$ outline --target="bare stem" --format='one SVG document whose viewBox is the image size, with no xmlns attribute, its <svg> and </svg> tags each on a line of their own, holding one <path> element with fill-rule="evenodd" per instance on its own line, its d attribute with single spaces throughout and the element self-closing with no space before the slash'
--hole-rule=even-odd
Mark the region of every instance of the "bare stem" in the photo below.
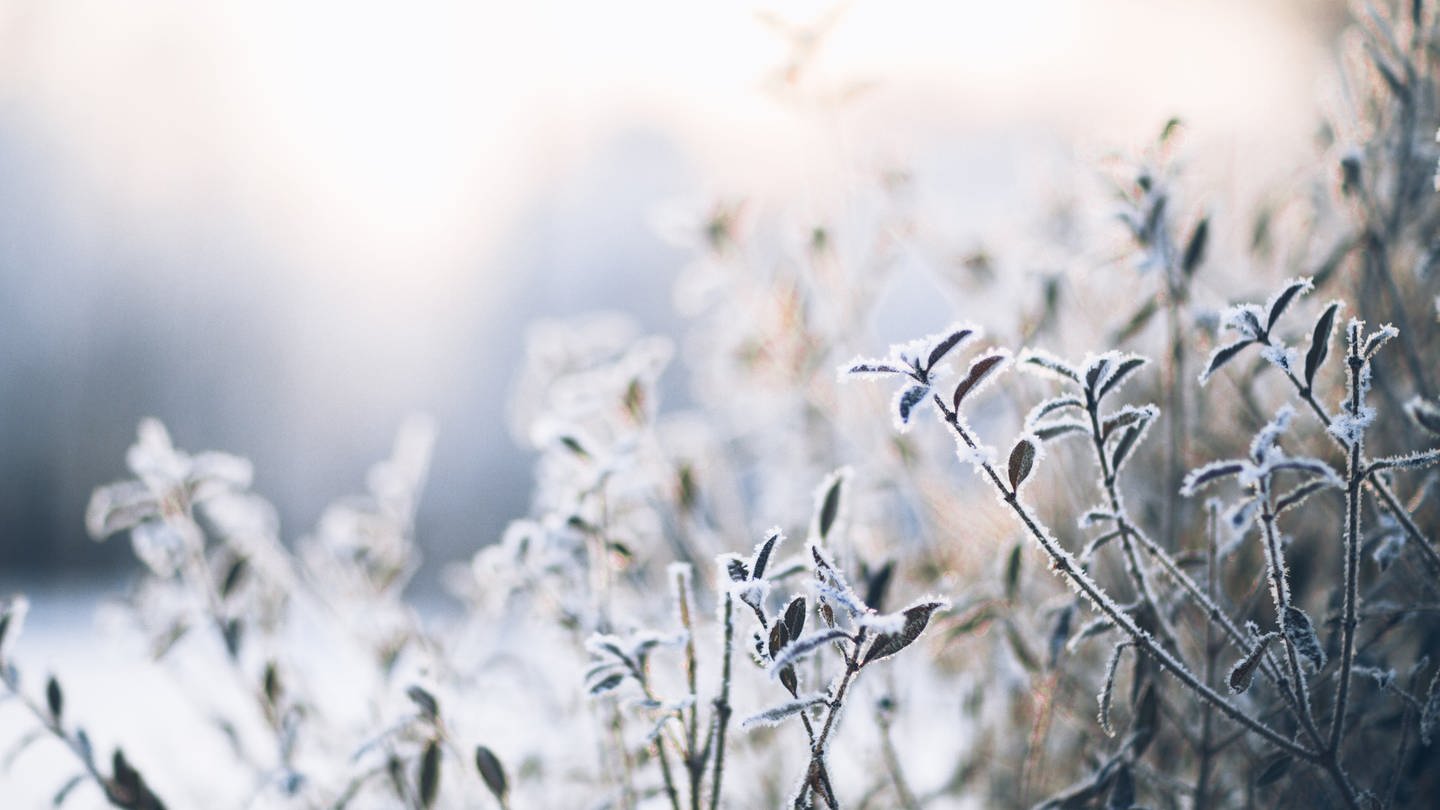
<svg viewBox="0 0 1440 810">
<path fill-rule="evenodd" d="M 683 757 L 688 779 L 691 810 L 701 810 L 701 786 L 705 764 L 697 749 L 698 728 L 697 661 L 687 575 L 676 571 L 676 590 L 681 623 L 686 633 L 685 654 L 686 679 L 690 705 L 684 720 L 686 735 L 686 747 Z"/>
<path fill-rule="evenodd" d="M 1358 577 L 1360 542 L 1360 486 L 1365 477 L 1363 461 L 1363 436 L 1356 436 L 1348 448 L 1346 489 L 1345 558 L 1341 653 L 1341 661 L 1328 750 L 1332 759 L 1337 757 L 1344 729 L 1355 648 L 1355 633 L 1357 625 Z M 1350 407 L 1353 413 L 1360 414 L 1362 389 L 1361 380 L 1365 362 L 1359 355 L 1358 341 L 1352 341 L 1347 361 L 1350 377 Z"/>
<path fill-rule="evenodd" d="M 721 787 L 724 763 L 726 732 L 731 713 L 729 698 L 734 629 L 733 614 L 733 598 L 727 590 L 725 597 L 723 620 L 724 634 L 721 684 L 719 696 L 714 707 L 716 721 L 715 740 L 715 761 L 711 786 L 710 810 L 718 810 L 721 793 Z"/>
<path fill-rule="evenodd" d="M 1202 713 L 1198 773 L 1194 796 L 1194 810 L 1207 810 L 1210 798 L 1209 788 L 1214 754 L 1213 739 L 1213 707 L 1205 703 L 1201 708 Z M 1207 586 L 1206 596 L 1213 602 L 1216 596 L 1217 583 L 1219 572 L 1218 565 L 1217 508 L 1212 501 L 1208 509 Z M 1208 685 L 1213 684 L 1216 657 L 1219 647 L 1214 638 L 1214 622 L 1205 622 L 1205 655 L 1204 682 Z"/>
</svg>

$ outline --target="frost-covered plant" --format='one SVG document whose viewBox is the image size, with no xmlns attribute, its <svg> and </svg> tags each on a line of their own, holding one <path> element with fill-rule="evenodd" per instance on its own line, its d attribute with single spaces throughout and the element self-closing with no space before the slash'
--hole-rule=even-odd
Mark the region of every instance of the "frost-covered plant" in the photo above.
<svg viewBox="0 0 1440 810">
<path fill-rule="evenodd" d="M 1212 354 L 1205 378 L 1252 343 L 1266 346 L 1265 358 L 1288 376 L 1347 454 L 1344 478 L 1322 460 L 1288 454 L 1279 446 L 1295 415 L 1288 404 L 1253 437 L 1246 458 L 1213 462 L 1191 471 L 1179 493 L 1187 496 L 1216 481 L 1234 477 L 1245 492 L 1229 523 L 1241 535 L 1258 523 L 1263 543 L 1266 580 L 1274 609 L 1274 630 L 1264 632 L 1251 621 L 1245 633 L 1221 605 L 1214 583 L 1204 591 L 1166 550 L 1148 538 L 1126 511 L 1117 486 L 1120 470 L 1159 413 L 1153 405 L 1105 410 L 1103 401 L 1146 361 L 1110 351 L 1075 366 L 1044 352 L 1023 352 L 1021 364 L 1075 387 L 1075 393 L 1052 397 L 1036 405 L 1004 463 L 984 447 L 962 410 L 978 381 L 1000 366 L 1005 354 L 994 349 L 981 354 L 947 398 L 936 393 L 923 365 L 903 357 L 909 369 L 876 361 L 855 362 L 845 370 L 853 374 L 908 374 L 950 430 L 962 455 L 993 488 L 1049 560 L 1051 566 L 1097 615 L 1080 637 L 1112 632 L 1121 636 L 1106 665 L 1100 697 L 1099 725 L 1111 735 L 1110 713 L 1117 666 L 1125 650 L 1133 649 L 1175 680 L 1206 715 L 1199 739 L 1182 734 L 1204 759 L 1213 755 L 1208 712 L 1216 711 L 1242 731 L 1253 734 L 1288 758 L 1305 762 L 1329 775 L 1339 798 L 1350 807 L 1363 807 L 1384 782 L 1369 788 L 1357 786 L 1345 764 L 1345 743 L 1358 623 L 1361 490 L 1368 480 L 1394 469 L 1419 469 L 1440 463 L 1440 448 L 1369 461 L 1362 450 L 1376 411 L 1366 404 L 1375 356 L 1397 331 L 1388 325 L 1367 335 L 1362 322 L 1352 319 L 1347 329 L 1347 391 L 1338 416 L 1331 420 L 1313 398 L 1312 385 L 1326 358 L 1336 303 L 1321 314 L 1303 372 L 1294 353 L 1272 337 L 1278 319 L 1309 281 L 1292 281 L 1265 306 L 1243 305 L 1232 309 L 1225 322 L 1240 338 Z M 1324 672 L 1327 657 L 1314 624 L 1292 595 L 1279 516 L 1326 489 L 1344 491 L 1343 571 L 1335 591 L 1341 595 L 1339 664 L 1328 732 L 1322 732 L 1302 657 L 1316 676 Z M 1079 526 L 1103 529 L 1077 556 L 1045 526 L 1022 496 L 1022 486 L 1033 477 L 1044 442 L 1072 434 L 1089 437 L 1106 502 L 1084 513 Z M 1199 608 L 1200 623 L 1206 627 L 1205 655 L 1210 655 L 1209 628 L 1214 624 L 1242 654 L 1228 676 L 1231 694 L 1246 692 L 1257 669 L 1273 680 L 1283 702 L 1278 714 L 1299 729 L 1276 727 L 1269 711 L 1231 701 L 1188 664 L 1169 606 L 1183 599 Z M 1158 716 L 1151 715 L 1094 778 L 1055 800 L 1060 806 L 1108 790 L 1112 795 L 1134 796 L 1128 772 L 1152 741 Z M 1107 543 L 1118 539 L 1134 601 L 1126 602 L 1091 572 L 1093 557 Z M 1169 603 L 1158 593 L 1140 549 L 1158 564 L 1174 586 Z M 936 343 L 929 364 L 959 343 L 958 331 Z M 1154 713 L 1155 691 L 1142 693 L 1136 712 Z M 1282 665 L 1271 659 L 1267 646 L 1277 639 L 1286 654 Z M 1412 707 L 1423 706 L 1422 699 L 1386 683 Z M 1209 568 L 1212 579 L 1221 553 L 1212 537 Z M 920 399 L 902 396 L 899 403 L 906 418 Z M 1392 785 L 1399 775 L 1383 774 Z M 1136 683 L 1145 678 L 1137 664 Z"/>
<path fill-rule="evenodd" d="M 675 228 L 697 255 L 678 280 L 676 302 L 691 323 L 683 342 L 645 336 L 622 315 L 534 325 L 508 422 L 535 457 L 533 501 L 445 578 L 460 607 L 451 615 L 418 610 L 406 590 L 420 563 L 416 519 L 436 433 L 426 419 L 409 422 L 356 496 L 340 499 L 291 545 L 241 458 L 177 450 L 160 423 L 147 420 L 126 459 L 131 478 L 97 490 L 86 520 L 96 539 L 127 531 L 143 568 L 127 616 L 176 689 L 149 709 L 158 720 L 191 715 L 233 755 L 209 772 L 238 775 L 239 791 L 155 753 L 145 729 L 120 727 L 127 753 L 98 757 L 56 677 L 40 689 L 19 681 L 21 600 L 0 608 L 0 671 L 21 754 L 42 743 L 68 759 L 76 778 L 56 784 L 58 804 L 312 808 L 571 807 L 690 810 L 754 807 L 1414 807 L 1440 788 L 1440 558 L 1436 546 L 1440 406 L 1423 360 L 1439 351 L 1434 196 L 1437 17 L 1429 3 L 1362 9 L 1327 169 L 1243 234 L 1235 220 L 1186 208 L 1203 178 L 1178 174 L 1179 122 L 1121 172 L 1115 202 L 1076 199 L 1054 239 L 1069 270 L 1033 270 L 1007 245 L 953 245 L 902 172 L 885 171 L 854 195 L 787 218 L 753 202 L 722 200 Z M 864 358 L 896 324 L 896 297 L 950 301 L 949 329 Z M 693 405 L 661 402 L 672 362 L 693 381 Z M 1344 324 L 1345 351 L 1330 351 L 1344 301 L 1351 312 L 1398 328 Z M 1111 245 L 1095 246 L 1114 230 L 1134 249 L 1116 264 Z M 1277 289 L 1263 304 L 1249 302 L 1256 278 Z M 895 592 L 936 596 L 887 607 Z M 1033 576 L 1031 560 L 1042 559 L 1058 576 Z"/>
</svg>

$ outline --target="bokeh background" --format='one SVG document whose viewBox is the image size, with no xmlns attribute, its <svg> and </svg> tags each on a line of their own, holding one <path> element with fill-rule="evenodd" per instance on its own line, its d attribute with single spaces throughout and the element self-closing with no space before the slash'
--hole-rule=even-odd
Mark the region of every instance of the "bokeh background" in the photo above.
<svg viewBox="0 0 1440 810">
<path fill-rule="evenodd" d="M 429 562 L 416 587 L 433 585 L 439 564 L 467 556 L 527 509 L 530 456 L 507 428 L 506 410 L 528 323 L 600 309 L 623 311 L 651 332 L 682 334 L 670 287 L 692 252 L 670 234 L 718 199 L 797 214 L 841 200 L 861 175 L 894 168 L 912 173 L 917 204 L 944 238 L 915 246 L 908 289 L 1059 195 L 1060 168 L 1146 143 L 1169 116 L 1180 115 L 1209 175 L 1238 195 L 1309 160 L 1344 6 L 1323 0 L 1096 0 L 701 3 L 625 0 L 610 3 L 274 0 L 228 3 L 187 0 L 0 0 L 0 591 L 83 594 L 135 566 L 124 541 L 98 546 L 85 537 L 82 516 L 91 488 L 123 475 L 123 455 L 142 416 L 163 418 L 181 448 L 234 451 L 256 462 L 256 490 L 279 506 L 287 539 L 306 533 L 330 499 L 362 489 L 366 466 L 387 454 L 394 430 L 412 410 L 435 415 L 441 434 L 418 529 Z M 670 396 L 686 398 L 684 375 L 670 373 Z"/>
</svg>

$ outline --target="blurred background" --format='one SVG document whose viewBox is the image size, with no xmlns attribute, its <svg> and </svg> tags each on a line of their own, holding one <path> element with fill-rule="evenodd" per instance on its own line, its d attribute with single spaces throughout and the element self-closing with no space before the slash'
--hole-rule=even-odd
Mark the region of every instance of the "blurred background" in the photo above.
<svg viewBox="0 0 1440 810">
<path fill-rule="evenodd" d="M 1097 0 L 700 3 L 624 0 L 611 3 L 273 0 L 227 3 L 186 0 L 0 0 L 0 591 L 67 589 L 135 566 L 124 538 L 98 547 L 84 535 L 83 508 L 93 487 L 124 476 L 123 455 L 142 416 L 164 419 L 181 449 L 226 449 L 256 462 L 256 490 L 279 506 L 286 539 L 306 534 L 330 499 L 363 489 L 366 467 L 387 455 L 395 428 L 413 410 L 435 415 L 441 432 L 418 530 L 430 567 L 467 556 L 527 509 L 531 459 L 505 423 L 528 323 L 600 309 L 626 312 L 651 333 L 683 334 L 671 300 L 675 275 L 693 255 L 683 242 L 660 237 L 721 199 L 798 213 L 837 202 L 862 175 L 903 168 L 915 178 L 916 205 L 944 238 L 915 252 L 920 278 L 1056 196 L 1060 167 L 1143 146 L 1172 114 L 1182 116 L 1211 177 L 1237 188 L 1270 181 L 1310 158 L 1343 4 L 1319 0 Z M 683 402 L 685 380 L 671 372 L 673 396 Z"/>
</svg>

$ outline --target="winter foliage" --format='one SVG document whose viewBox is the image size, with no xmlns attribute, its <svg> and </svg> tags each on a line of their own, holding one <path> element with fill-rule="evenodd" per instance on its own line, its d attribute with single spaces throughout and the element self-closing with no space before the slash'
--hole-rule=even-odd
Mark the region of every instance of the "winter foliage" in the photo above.
<svg viewBox="0 0 1440 810">
<path fill-rule="evenodd" d="M 533 499 L 500 538 L 485 538 L 445 576 L 455 610 L 432 616 L 411 603 L 429 461 L 444 426 L 411 419 L 357 494 L 334 502 L 307 533 L 285 534 L 244 458 L 181 449 L 158 420 L 141 422 L 121 480 L 98 486 L 83 518 L 96 541 L 128 539 L 142 568 L 126 609 L 137 658 L 228 699 L 195 706 L 179 688 L 154 714 L 199 712 L 253 793 L 206 795 L 206 776 L 124 753 L 146 728 L 109 729 L 93 738 L 61 671 L 46 679 L 26 661 L 24 596 L 0 601 L 1 723 L 25 729 L 4 763 L 14 769 L 29 746 L 50 745 L 73 765 L 74 778 L 55 785 L 54 806 L 335 808 L 1044 808 L 1425 807 L 1440 790 L 1440 403 L 1436 390 L 1439 201 L 1434 190 L 1440 9 L 1409 2 L 1358 11 L 1347 117 L 1328 122 L 1322 165 L 1282 223 L 1236 211 L 1204 213 L 1189 198 L 1206 180 L 1178 172 L 1178 120 L 1111 177 L 1109 194 L 1074 202 L 1084 239 L 1125 238 L 1125 255 L 1080 280 L 1000 283 L 992 271 L 936 277 L 957 322 L 885 350 L 875 309 L 917 220 L 892 174 L 873 187 L 872 221 L 807 224 L 802 238 L 773 239 L 775 223 L 720 204 L 691 233 L 695 256 L 678 281 L 690 331 L 681 343 L 643 335 L 616 316 L 534 326 L 508 421 L 535 454 Z M 662 382 L 676 365 L 688 373 L 694 405 L 672 406 Z"/>
</svg>

